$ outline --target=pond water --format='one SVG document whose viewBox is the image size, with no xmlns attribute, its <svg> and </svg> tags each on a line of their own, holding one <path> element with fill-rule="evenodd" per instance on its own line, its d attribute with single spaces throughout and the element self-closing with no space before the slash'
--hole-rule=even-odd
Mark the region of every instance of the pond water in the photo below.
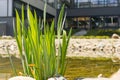
<svg viewBox="0 0 120 80">
<path fill-rule="evenodd" d="M 67 64 L 67 69 L 65 75 L 65 76 L 67 79 L 68 80 L 74 80 L 75 78 L 82 77 L 96 77 L 100 74 L 103 74 L 104 77 L 108 77 L 114 73 L 119 69 L 120 65 L 119 63 L 114 63 L 110 60 L 112 59 L 98 58 L 100 59 L 94 58 L 67 58 L 68 66 Z M 13 75 L 12 69 L 10 63 L 9 58 L 4 58 L 0 57 L 0 80 L 6 80 L 11 76 Z M 21 64 L 20 59 L 18 59 L 14 57 L 12 57 L 13 60 L 16 68 L 17 70 L 17 72 L 21 72 L 22 68 L 21 70 Z"/>
<path fill-rule="evenodd" d="M 74 80 L 75 78 L 82 77 L 82 78 L 89 77 L 96 77 L 100 74 L 102 74 L 104 78 L 105 77 L 110 77 L 113 73 L 118 72 L 116 71 L 120 68 L 120 64 L 118 63 L 113 63 L 111 59 L 101 58 L 68 58 L 68 64 L 67 69 L 65 74 L 65 78 L 66 76 L 68 80 Z"/>
</svg>

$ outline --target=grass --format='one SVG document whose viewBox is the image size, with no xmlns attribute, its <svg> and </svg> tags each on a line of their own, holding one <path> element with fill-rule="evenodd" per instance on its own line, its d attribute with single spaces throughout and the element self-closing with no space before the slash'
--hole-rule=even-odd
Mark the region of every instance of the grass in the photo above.
<svg viewBox="0 0 120 80">
<path fill-rule="evenodd" d="M 114 30 L 116 29 L 94 29 L 89 31 L 88 31 L 86 35 L 84 36 L 107 36 L 111 37 L 112 35 L 112 34 L 116 33 L 116 34 L 120 35 L 120 30 L 118 29 Z"/>
<path fill-rule="evenodd" d="M 101 57 L 81 57 L 75 56 L 73 57 L 67 57 L 67 59 L 79 59 L 92 60 L 97 60 L 102 61 L 111 60 L 111 58 Z"/>
<path fill-rule="evenodd" d="M 18 47 L 21 59 L 23 71 L 23 74 L 26 76 L 30 76 L 36 79 L 37 80 L 46 80 L 51 77 L 57 76 L 58 75 L 62 75 L 63 77 L 66 69 L 66 58 L 67 48 L 68 46 L 71 33 L 71 29 L 67 36 L 65 29 L 64 31 L 63 29 L 66 17 L 66 15 L 64 15 L 64 6 L 63 6 L 59 15 L 57 26 L 57 31 L 58 47 L 58 51 L 56 51 L 55 41 L 56 37 L 54 29 L 55 24 L 54 19 L 51 25 L 48 25 L 46 21 L 46 6 L 45 4 L 44 11 L 44 15 L 43 20 L 38 20 L 37 18 L 36 11 L 33 12 L 35 13 L 32 13 L 28 5 L 27 12 L 28 26 L 25 26 L 24 20 L 25 22 L 24 13 L 24 7 L 22 6 L 21 18 L 17 10 L 16 11 L 16 27 L 14 27 L 15 37 Z M 57 58 L 56 56 L 56 52 L 58 52 Z M 61 35 L 62 36 L 62 40 L 61 37 Z M 62 35 L 61 34 L 62 32 Z"/>
<path fill-rule="evenodd" d="M 115 33 L 119 35 L 120 35 L 120 30 L 118 29 L 92 29 L 94 30 L 90 30 L 87 32 L 88 33 L 82 36 L 74 36 L 73 34 L 72 38 L 76 38 L 85 39 L 110 39 L 113 34 Z"/>
<path fill-rule="evenodd" d="M 76 38 L 81 39 L 110 39 L 110 37 L 108 36 L 72 36 L 73 39 L 78 39 Z"/>
</svg>

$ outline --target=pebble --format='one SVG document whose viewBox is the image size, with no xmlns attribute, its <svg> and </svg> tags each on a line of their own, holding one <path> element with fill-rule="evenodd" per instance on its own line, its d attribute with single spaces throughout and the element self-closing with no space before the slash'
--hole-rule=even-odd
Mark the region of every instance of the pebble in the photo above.
<svg viewBox="0 0 120 80">
<path fill-rule="evenodd" d="M 111 55 L 115 54 L 113 53 L 117 54 L 120 50 L 119 51 L 120 47 L 120 39 L 70 39 L 70 40 L 67 52 L 67 56 L 75 56 L 90 57 L 100 57 L 98 56 L 105 57 L 111 57 Z M 15 55 L 19 53 L 18 50 L 19 52 L 15 39 L 0 39 L 0 54 L 8 54 L 6 50 L 8 48 L 9 53 L 13 55 L 15 54 Z M 56 50 L 58 50 L 58 40 L 56 40 Z"/>
</svg>

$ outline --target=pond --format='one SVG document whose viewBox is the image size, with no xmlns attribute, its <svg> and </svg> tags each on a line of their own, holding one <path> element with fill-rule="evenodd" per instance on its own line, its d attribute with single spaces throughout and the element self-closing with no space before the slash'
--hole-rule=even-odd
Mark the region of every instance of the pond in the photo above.
<svg viewBox="0 0 120 80">
<path fill-rule="evenodd" d="M 116 71 L 120 68 L 120 64 L 118 63 L 113 63 L 111 59 L 101 58 L 68 58 L 67 61 L 68 59 L 68 64 L 67 69 L 65 74 L 65 78 L 66 76 L 68 80 L 74 80 L 75 78 L 82 77 L 82 78 L 89 77 L 96 77 L 100 74 L 102 74 L 104 78 L 105 77 L 110 77 L 113 73 L 118 72 Z"/>
<path fill-rule="evenodd" d="M 74 80 L 75 78 L 82 77 L 96 77 L 100 74 L 103 74 L 104 77 L 108 77 L 114 73 L 119 69 L 120 65 L 119 63 L 114 63 L 110 60 L 112 59 L 100 58 L 87 58 L 77 57 L 73 57 L 71 58 L 67 58 L 67 64 L 68 62 L 67 69 L 65 75 L 65 76 L 67 79 L 68 80 Z M 12 69 L 10 63 L 9 58 L 4 58 L 0 57 L 0 80 L 6 80 L 11 76 L 13 75 Z M 21 64 L 20 59 L 18 59 L 14 57 L 12 57 L 13 60 L 16 68 L 17 70 L 17 72 L 21 72 L 22 68 L 21 69 Z"/>
</svg>

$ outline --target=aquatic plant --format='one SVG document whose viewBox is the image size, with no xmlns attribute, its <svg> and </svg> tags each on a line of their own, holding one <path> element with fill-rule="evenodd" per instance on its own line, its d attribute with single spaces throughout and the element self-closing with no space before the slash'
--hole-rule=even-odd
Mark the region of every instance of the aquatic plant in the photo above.
<svg viewBox="0 0 120 80">
<path fill-rule="evenodd" d="M 28 5 L 27 12 L 28 26 L 25 26 L 24 8 L 22 5 L 22 7 L 21 18 L 17 10 L 16 11 L 16 27 L 14 27 L 15 36 L 19 50 L 20 55 L 22 63 L 23 69 L 23 74 L 27 76 L 30 76 L 36 79 L 37 80 L 46 80 L 50 77 L 54 76 L 55 75 L 64 75 L 66 68 L 66 63 L 65 59 L 66 59 L 67 48 L 69 43 L 71 33 L 71 29 L 70 31 L 68 35 L 68 37 L 65 30 L 63 30 L 63 28 L 65 21 L 66 15 L 64 15 L 64 5 L 61 9 L 61 12 L 60 12 L 57 24 L 57 38 L 59 42 L 58 53 L 57 57 L 56 54 L 56 50 L 55 41 L 56 37 L 54 28 L 55 24 L 54 19 L 50 27 L 46 21 L 46 5 L 44 8 L 44 15 L 43 20 L 38 20 L 37 18 L 36 11 L 33 12 L 33 15 L 29 7 Z M 62 40 L 61 38 L 62 35 Z"/>
</svg>

